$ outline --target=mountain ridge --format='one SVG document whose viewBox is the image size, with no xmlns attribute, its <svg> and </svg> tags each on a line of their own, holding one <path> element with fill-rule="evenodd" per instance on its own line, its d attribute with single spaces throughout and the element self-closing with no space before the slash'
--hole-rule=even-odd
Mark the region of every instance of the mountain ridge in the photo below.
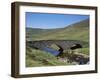
<svg viewBox="0 0 100 80">
<path fill-rule="evenodd" d="M 69 39 L 75 40 L 73 39 L 78 40 L 83 40 L 88 41 L 89 35 L 89 19 L 87 19 L 70 25 L 69 26 L 65 26 L 64 28 L 50 29 L 45 29 L 31 28 L 26 28 L 26 33 L 27 37 L 29 34 L 29 38 L 31 38 L 31 40 L 53 40 L 51 39 L 57 40 L 55 39 L 59 40 L 63 40 L 64 38 L 64 40 Z M 82 38 L 83 36 L 84 38 L 85 39 Z M 29 29 L 31 30 L 28 30 Z"/>
</svg>

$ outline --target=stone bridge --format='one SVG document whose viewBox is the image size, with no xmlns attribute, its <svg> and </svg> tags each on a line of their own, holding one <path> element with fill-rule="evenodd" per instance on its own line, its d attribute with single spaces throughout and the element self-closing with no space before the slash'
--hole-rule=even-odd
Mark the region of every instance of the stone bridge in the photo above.
<svg viewBox="0 0 100 80">
<path fill-rule="evenodd" d="M 37 41 L 27 41 L 26 45 L 36 49 L 38 49 L 42 50 L 47 47 L 49 48 L 53 48 L 50 46 L 55 45 L 58 47 L 59 47 L 60 51 L 62 48 L 62 52 L 64 50 L 73 49 L 82 48 L 85 42 L 77 40 L 41 40 Z"/>
<path fill-rule="evenodd" d="M 80 41 L 76 40 L 42 40 L 38 41 L 28 41 L 27 40 L 26 45 L 31 47 L 35 49 L 37 49 L 48 52 L 54 55 L 55 56 L 57 56 L 57 57 L 62 60 L 62 58 L 59 58 L 58 56 L 61 56 L 62 55 L 64 50 L 72 50 L 79 48 L 81 48 L 85 45 L 83 44 L 87 44 L 87 42 Z M 73 62 L 73 61 L 77 63 L 75 64 L 88 64 L 89 62 L 89 57 L 85 55 L 85 56 L 81 54 L 70 54 L 68 53 L 65 59 L 64 57 L 63 60 L 65 60 L 65 62 L 67 58 L 67 62 L 68 61 Z M 56 45 L 58 48 L 58 50 L 55 50 L 53 47 L 52 49 L 52 45 Z M 50 51 L 51 49 L 51 53 Z M 74 51 L 70 51 L 72 52 Z M 46 49 L 48 50 L 45 50 Z"/>
</svg>

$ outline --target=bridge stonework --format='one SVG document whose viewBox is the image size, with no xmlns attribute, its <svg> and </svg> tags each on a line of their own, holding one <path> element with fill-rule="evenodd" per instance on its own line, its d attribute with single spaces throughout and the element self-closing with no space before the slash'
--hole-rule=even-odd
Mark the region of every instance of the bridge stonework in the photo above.
<svg viewBox="0 0 100 80">
<path fill-rule="evenodd" d="M 41 40 L 37 41 L 27 41 L 26 45 L 36 49 L 38 49 L 42 50 L 44 48 L 49 47 L 50 48 L 52 44 L 54 44 L 63 49 L 63 50 L 67 50 L 72 48 L 73 47 L 78 44 L 79 45 L 82 47 L 84 42 L 83 41 L 75 40 Z"/>
</svg>

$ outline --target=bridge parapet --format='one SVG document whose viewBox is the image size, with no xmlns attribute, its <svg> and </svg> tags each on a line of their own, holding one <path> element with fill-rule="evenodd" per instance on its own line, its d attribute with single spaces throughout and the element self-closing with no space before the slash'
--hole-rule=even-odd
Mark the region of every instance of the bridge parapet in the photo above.
<svg viewBox="0 0 100 80">
<path fill-rule="evenodd" d="M 61 47 L 63 50 L 71 49 L 71 47 L 75 46 L 77 44 L 81 45 L 82 47 L 84 42 L 83 41 L 75 40 L 41 40 L 39 41 L 27 41 L 27 45 L 34 48 L 38 49 L 42 49 L 46 47 L 50 47 L 53 43 L 54 44 Z"/>
</svg>

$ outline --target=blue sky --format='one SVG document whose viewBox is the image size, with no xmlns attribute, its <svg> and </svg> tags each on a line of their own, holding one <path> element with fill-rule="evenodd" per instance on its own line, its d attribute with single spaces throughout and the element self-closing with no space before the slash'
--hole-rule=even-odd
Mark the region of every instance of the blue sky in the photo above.
<svg viewBox="0 0 100 80">
<path fill-rule="evenodd" d="M 84 20 L 89 18 L 89 15 L 82 15 L 68 14 L 56 14 L 44 13 L 40 13 L 26 12 L 26 27 L 36 28 L 47 29 L 62 28 L 74 23 Z"/>
</svg>

